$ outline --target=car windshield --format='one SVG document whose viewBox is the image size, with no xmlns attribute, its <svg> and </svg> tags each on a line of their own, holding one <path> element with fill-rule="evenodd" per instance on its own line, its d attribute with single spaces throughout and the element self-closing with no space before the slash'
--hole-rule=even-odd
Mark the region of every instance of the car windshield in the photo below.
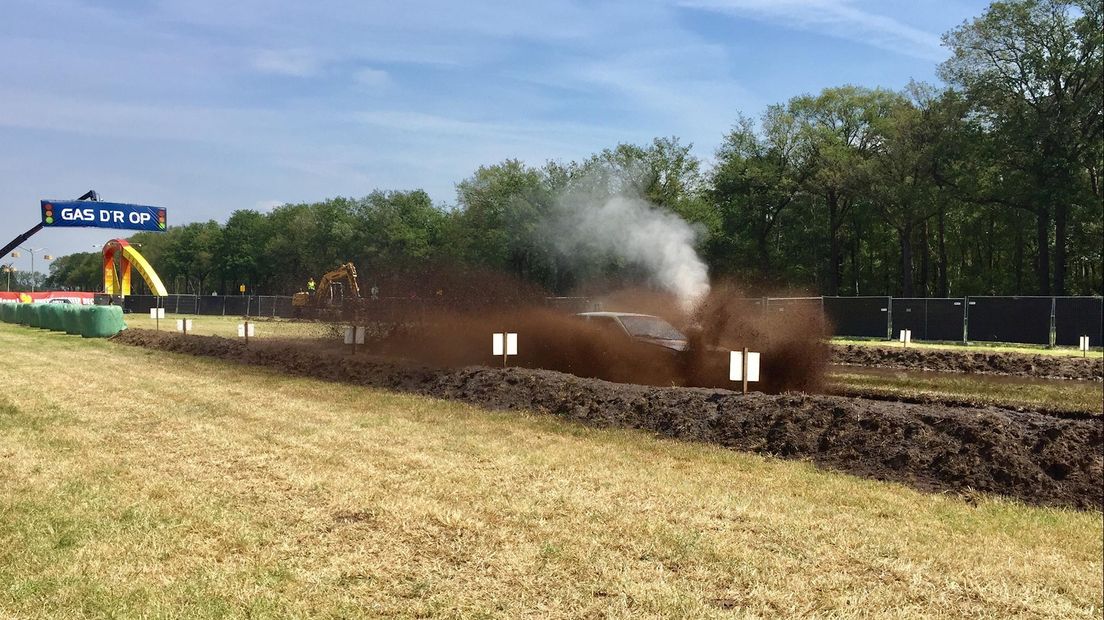
<svg viewBox="0 0 1104 620">
<path fill-rule="evenodd" d="M 621 316 L 619 317 L 625 328 L 633 337 L 666 340 L 686 340 L 685 336 L 666 321 L 657 317 L 647 316 Z"/>
</svg>

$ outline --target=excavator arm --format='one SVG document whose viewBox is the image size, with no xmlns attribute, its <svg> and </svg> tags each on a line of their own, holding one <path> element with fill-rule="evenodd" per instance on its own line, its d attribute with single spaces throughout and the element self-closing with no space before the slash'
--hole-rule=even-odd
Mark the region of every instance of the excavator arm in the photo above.
<svg viewBox="0 0 1104 620">
<path fill-rule="evenodd" d="M 352 262 L 343 265 L 338 268 L 323 275 L 316 292 L 316 302 L 322 299 L 322 295 L 329 295 L 331 286 L 334 282 L 344 282 L 348 288 L 350 295 L 354 298 L 361 298 L 356 269 Z"/>
<path fill-rule="evenodd" d="M 349 262 L 323 275 L 320 280 L 314 293 L 302 292 L 296 293 L 293 297 L 292 302 L 295 307 L 313 306 L 317 308 L 323 308 L 331 302 L 331 285 L 340 281 L 345 285 L 347 292 L 346 296 L 353 299 L 361 299 L 361 294 L 356 269 L 353 263 Z"/>
</svg>

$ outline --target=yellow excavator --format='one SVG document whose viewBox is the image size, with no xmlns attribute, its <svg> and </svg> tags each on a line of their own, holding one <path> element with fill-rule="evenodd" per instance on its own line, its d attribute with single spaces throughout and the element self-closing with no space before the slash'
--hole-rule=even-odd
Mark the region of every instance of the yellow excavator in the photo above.
<svg viewBox="0 0 1104 620">
<path fill-rule="evenodd" d="M 322 276 L 314 291 L 301 291 L 294 294 L 291 301 L 296 318 L 316 318 L 339 319 L 347 308 L 354 308 L 361 301 L 361 296 L 356 269 L 353 263 L 348 262 Z"/>
</svg>

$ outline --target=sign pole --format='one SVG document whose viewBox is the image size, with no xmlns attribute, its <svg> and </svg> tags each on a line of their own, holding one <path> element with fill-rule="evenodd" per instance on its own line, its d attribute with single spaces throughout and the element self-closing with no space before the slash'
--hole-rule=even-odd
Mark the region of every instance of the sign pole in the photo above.
<svg viewBox="0 0 1104 620">
<path fill-rule="evenodd" d="M 748 366 L 749 352 L 747 346 L 742 349 L 742 390 L 743 395 L 746 396 L 748 392 Z"/>
</svg>

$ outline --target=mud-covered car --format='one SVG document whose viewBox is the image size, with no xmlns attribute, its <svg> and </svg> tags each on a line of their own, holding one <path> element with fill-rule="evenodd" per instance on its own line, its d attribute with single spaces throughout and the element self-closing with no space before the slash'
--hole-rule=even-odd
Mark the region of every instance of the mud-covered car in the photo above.
<svg viewBox="0 0 1104 620">
<path fill-rule="evenodd" d="M 688 348 L 688 337 L 662 318 L 652 315 L 622 312 L 586 312 L 576 315 L 589 323 L 622 335 L 633 342 L 666 349 L 674 353 L 685 353 Z"/>
</svg>

